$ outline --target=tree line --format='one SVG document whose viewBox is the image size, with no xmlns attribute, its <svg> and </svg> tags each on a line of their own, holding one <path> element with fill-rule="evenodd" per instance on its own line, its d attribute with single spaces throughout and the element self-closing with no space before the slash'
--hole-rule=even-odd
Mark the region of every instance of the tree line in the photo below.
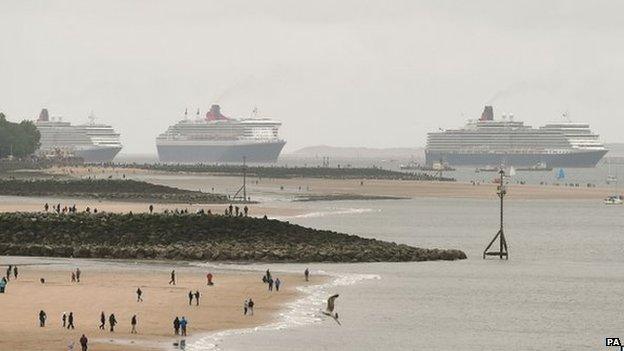
<svg viewBox="0 0 624 351">
<path fill-rule="evenodd" d="M 25 157 L 33 154 L 40 147 L 40 133 L 33 122 L 25 120 L 18 123 L 7 121 L 6 116 L 2 113 L 0 113 L 0 158 L 5 158 L 11 155 L 15 157 Z"/>
</svg>

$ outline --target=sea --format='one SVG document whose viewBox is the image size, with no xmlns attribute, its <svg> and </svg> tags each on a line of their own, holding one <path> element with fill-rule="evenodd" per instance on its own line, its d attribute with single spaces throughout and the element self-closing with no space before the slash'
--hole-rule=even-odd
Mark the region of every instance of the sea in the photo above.
<svg viewBox="0 0 624 351">
<path fill-rule="evenodd" d="M 303 272 L 307 267 L 314 273 L 331 277 L 326 284 L 303 289 L 299 299 L 288 305 L 273 324 L 252 329 L 234 330 L 196 336 L 188 341 L 186 350 L 265 350 L 269 351 L 304 350 L 308 351 L 325 350 L 356 351 L 367 350 L 605 350 L 605 337 L 624 337 L 624 206 L 605 206 L 601 199 L 583 200 L 507 200 L 505 206 L 505 234 L 509 248 L 509 259 L 483 258 L 483 250 L 499 229 L 499 203 L 495 199 L 421 198 L 402 200 L 292 202 L 289 206 L 300 210 L 297 215 L 278 218 L 304 226 L 331 230 L 426 248 L 453 248 L 463 250 L 469 256 L 465 261 L 435 262 L 338 264 L 286 264 L 232 265 L 217 264 L 218 268 L 282 272 Z M 596 169 L 568 171 L 578 182 L 600 183 L 611 166 L 605 164 Z M 341 325 L 321 314 L 327 297 L 339 293 L 336 306 Z M 184 178 L 183 187 L 209 188 L 209 177 Z M 283 203 L 284 199 L 260 195 L 267 202 Z M 196 263 L 205 266 L 216 266 L 211 263 Z"/>
</svg>

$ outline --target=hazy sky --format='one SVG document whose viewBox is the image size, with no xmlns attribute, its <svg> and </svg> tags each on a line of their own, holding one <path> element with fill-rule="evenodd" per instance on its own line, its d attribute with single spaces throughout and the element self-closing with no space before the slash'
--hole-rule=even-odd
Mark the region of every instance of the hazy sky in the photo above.
<svg viewBox="0 0 624 351">
<path fill-rule="evenodd" d="M 485 103 L 492 102 L 496 113 L 509 112 L 535 126 L 558 119 L 566 110 L 574 121 L 588 121 L 604 141 L 623 141 L 624 79 L 624 3 L 617 1 L 330 1 L 130 1 L 0 1 L 0 109 L 12 120 L 36 117 L 42 106 L 72 122 L 84 122 L 90 111 L 121 132 L 126 153 L 154 153 L 156 135 L 181 118 L 185 109 L 206 111 L 212 103 L 220 103 L 226 116 L 248 116 L 256 105 L 261 113 L 283 121 L 281 133 L 287 140 L 287 151 L 310 145 L 389 147 L 423 146 L 428 131 L 462 125 L 465 120 L 479 115 Z"/>
</svg>

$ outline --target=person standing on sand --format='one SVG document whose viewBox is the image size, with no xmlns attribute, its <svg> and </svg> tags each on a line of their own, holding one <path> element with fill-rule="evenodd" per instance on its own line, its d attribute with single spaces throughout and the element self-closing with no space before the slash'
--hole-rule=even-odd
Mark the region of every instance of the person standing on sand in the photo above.
<svg viewBox="0 0 624 351">
<path fill-rule="evenodd" d="M 131 332 L 132 334 L 136 334 L 137 333 L 136 329 L 137 321 L 137 317 L 138 316 L 134 315 L 133 316 L 131 319 L 131 325 L 132 327 Z"/>
<path fill-rule="evenodd" d="M 178 317 L 176 316 L 173 322 L 174 331 L 175 335 L 179 335 L 180 323 L 180 321 Z"/>
<path fill-rule="evenodd" d="M 18 277 L 18 268 L 16 265 L 13 269 L 13 273 L 16 280 Z"/>
<path fill-rule="evenodd" d="M 244 301 L 244 305 L 243 312 L 244 310 L 244 315 L 247 315 L 248 309 L 248 305 L 249 301 L 247 299 Z"/>
<path fill-rule="evenodd" d="M 187 336 L 187 327 L 188 321 L 186 320 L 184 316 L 183 316 L 180 321 L 181 335 L 183 336 Z"/>
<path fill-rule="evenodd" d="M 189 299 L 189 305 L 192 305 L 193 296 L 194 296 L 192 291 L 189 291 L 188 295 Z"/>
<path fill-rule="evenodd" d="M 142 291 L 139 286 L 136 292 L 137 296 L 137 302 L 141 302 L 143 301 L 142 296 Z"/>
<path fill-rule="evenodd" d="M 78 267 L 76 270 L 76 280 L 79 284 L 80 281 L 81 271 Z"/>
<path fill-rule="evenodd" d="M 46 313 L 42 310 L 40 310 L 39 315 L 39 321 L 40 327 L 45 327 L 45 324 L 47 317 Z"/>
<path fill-rule="evenodd" d="M 88 340 L 84 333 L 83 335 L 82 333 L 81 339 L 80 337 L 80 342 L 82 350 L 83 351 L 88 351 Z"/>
<path fill-rule="evenodd" d="M 214 285 L 213 281 L 212 283 L 213 275 L 213 274 L 209 272 L 207 275 L 207 285 L 210 286 Z"/>
<path fill-rule="evenodd" d="M 76 282 L 76 277 L 75 272 L 72 272 L 71 275 L 71 281 L 72 283 Z"/>
<path fill-rule="evenodd" d="M 274 282 L 272 278 L 269 278 L 268 281 L 268 290 L 271 291 L 273 290 L 273 286 Z"/>
<path fill-rule="evenodd" d="M 110 332 L 114 332 L 114 328 L 117 323 L 114 313 L 113 315 L 112 313 L 109 317 Z"/>
<path fill-rule="evenodd" d="M 2 277 L 2 279 L 0 279 L 0 293 L 5 293 L 5 289 L 7 284 L 7 281 L 5 277 Z"/>
<path fill-rule="evenodd" d="M 62 327 L 64 328 L 66 327 L 67 317 L 66 312 L 63 312 L 62 315 Z"/>
<path fill-rule="evenodd" d="M 12 269 L 12 265 L 9 265 L 6 272 L 6 278 L 7 282 L 10 281 L 10 277 Z"/>
<path fill-rule="evenodd" d="M 279 278 L 276 278 L 275 283 L 275 288 L 278 293 L 279 291 L 279 287 L 280 289 L 281 282 Z"/>
<path fill-rule="evenodd" d="M 249 298 L 248 306 L 248 310 L 250 315 L 253 316 L 254 312 L 254 310 L 253 309 L 255 304 L 251 298 Z"/>
<path fill-rule="evenodd" d="M 100 317 L 100 322 L 99 329 L 101 330 L 105 330 L 105 325 L 106 319 L 105 314 L 102 310 Z"/>
<path fill-rule="evenodd" d="M 75 329 L 74 323 L 74 319 L 73 312 L 70 312 L 68 318 L 67 330 L 68 329 Z"/>
<path fill-rule="evenodd" d="M 175 270 L 172 270 L 170 277 L 169 285 L 174 285 L 176 284 L 175 277 Z"/>
<path fill-rule="evenodd" d="M 306 268 L 304 272 L 305 280 L 307 282 L 309 281 L 309 277 L 310 273 L 308 268 Z"/>
<path fill-rule="evenodd" d="M 44 208 L 45 212 L 48 212 L 49 208 L 49 204 L 47 203 L 45 203 Z"/>
<path fill-rule="evenodd" d="M 248 215 L 248 213 L 249 209 L 246 205 L 243 210 L 244 212 L 244 216 L 247 217 Z"/>
<path fill-rule="evenodd" d="M 153 212 L 154 206 L 151 204 L 150 203 L 149 209 L 149 213 L 152 214 Z"/>
<path fill-rule="evenodd" d="M 199 291 L 196 291 L 194 295 L 196 302 L 196 306 L 199 306 L 200 295 Z"/>
</svg>

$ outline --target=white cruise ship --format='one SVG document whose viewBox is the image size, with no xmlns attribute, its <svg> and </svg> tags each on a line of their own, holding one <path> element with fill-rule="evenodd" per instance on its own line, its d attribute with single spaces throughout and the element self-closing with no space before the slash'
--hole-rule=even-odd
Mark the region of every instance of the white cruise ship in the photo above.
<svg viewBox="0 0 624 351">
<path fill-rule="evenodd" d="M 519 121 L 514 121 L 512 116 L 505 116 L 500 120 L 495 120 L 492 106 L 486 106 L 480 119 L 469 121 L 464 128 L 445 130 L 428 134 L 427 146 L 425 151 L 427 164 L 432 164 L 441 160 L 452 165 L 460 165 L 483 166 L 490 165 L 497 166 L 503 164 L 509 166 L 532 166 L 538 164 L 543 164 L 549 167 L 594 167 L 597 163 L 608 151 L 600 141 L 598 135 L 594 134 L 586 123 L 575 123 L 568 120 L 562 122 L 549 124 L 539 128 L 534 128 Z"/>
<path fill-rule="evenodd" d="M 50 118 L 47 109 L 43 109 L 35 123 L 35 124 L 41 135 L 40 144 L 41 144 L 37 154 L 44 155 L 60 155 L 80 157 L 86 162 L 91 163 L 99 163 L 112 161 L 122 148 L 119 134 L 111 126 L 95 122 L 93 116 L 90 117 L 90 122 L 86 124 L 74 125 L 68 122 L 64 122 L 60 117 Z"/>
<path fill-rule="evenodd" d="M 210 110 L 203 118 L 198 116 L 194 119 L 185 118 L 170 127 L 156 138 L 156 145 L 160 162 L 177 163 L 240 163 L 244 160 L 248 162 L 265 163 L 276 162 L 279 155 L 285 144 L 284 140 L 280 138 L 278 133 L 281 122 L 267 118 L 232 119 L 221 114 L 220 105 L 212 105 Z"/>
</svg>

